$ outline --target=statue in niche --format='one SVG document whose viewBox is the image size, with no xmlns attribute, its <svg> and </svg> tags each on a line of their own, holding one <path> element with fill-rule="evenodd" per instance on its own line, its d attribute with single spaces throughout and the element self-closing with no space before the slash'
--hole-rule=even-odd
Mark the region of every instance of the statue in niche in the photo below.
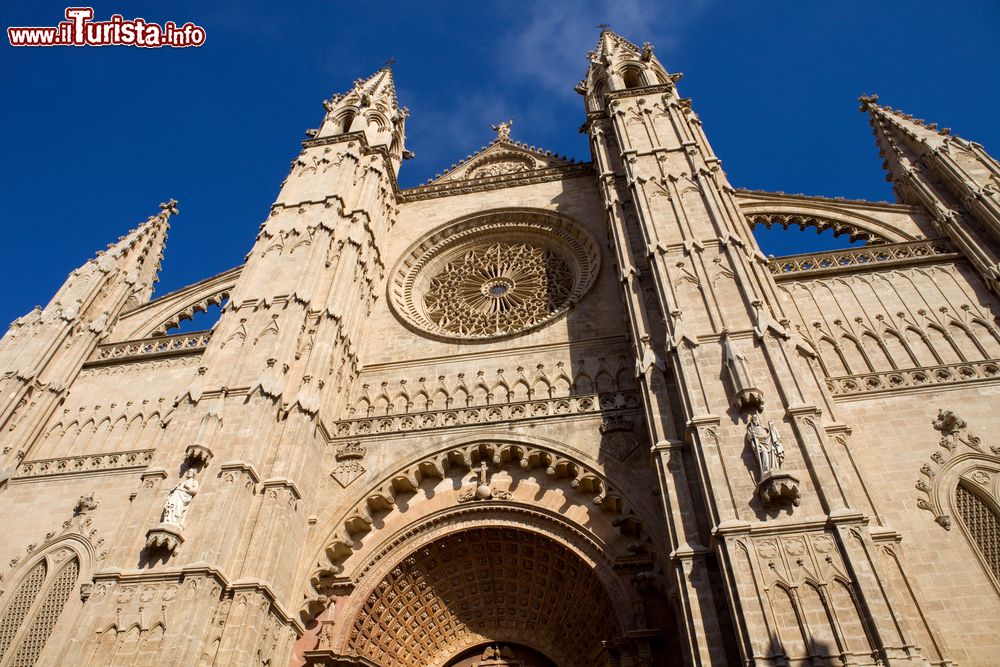
<svg viewBox="0 0 1000 667">
<path fill-rule="evenodd" d="M 189 504 L 200 488 L 193 469 L 189 469 L 181 481 L 170 493 L 165 503 L 160 523 L 168 523 L 179 527 L 183 526 Z"/>
<path fill-rule="evenodd" d="M 765 506 L 773 506 L 779 503 L 788 502 L 797 507 L 801 502 L 798 479 L 782 470 L 785 454 L 784 446 L 777 428 L 772 421 L 768 419 L 766 429 L 761 423 L 757 414 L 752 414 L 747 422 L 746 441 L 748 445 L 756 455 L 760 469 L 760 474 L 757 485 L 758 494 Z"/>
<path fill-rule="evenodd" d="M 746 439 L 752 449 L 757 454 L 762 476 L 772 471 L 780 470 L 784 459 L 784 448 L 779 434 L 771 419 L 767 423 L 767 429 L 762 426 L 756 414 L 752 414 L 747 424 L 747 432 Z"/>
</svg>

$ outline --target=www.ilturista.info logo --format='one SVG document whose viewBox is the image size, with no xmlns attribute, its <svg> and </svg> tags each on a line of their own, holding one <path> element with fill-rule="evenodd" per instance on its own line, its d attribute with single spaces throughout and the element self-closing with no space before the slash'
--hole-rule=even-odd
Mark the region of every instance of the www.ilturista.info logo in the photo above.
<svg viewBox="0 0 1000 667">
<path fill-rule="evenodd" d="M 108 21 L 93 21 L 94 11 L 92 7 L 70 7 L 65 10 L 66 21 L 61 21 L 56 27 L 7 27 L 10 44 L 16 47 L 67 46 L 134 46 L 146 48 L 171 47 L 198 47 L 205 43 L 206 36 L 205 29 L 190 22 L 180 26 L 170 20 L 161 25 L 149 22 L 142 18 L 127 20 L 118 14 L 112 15 Z"/>
</svg>

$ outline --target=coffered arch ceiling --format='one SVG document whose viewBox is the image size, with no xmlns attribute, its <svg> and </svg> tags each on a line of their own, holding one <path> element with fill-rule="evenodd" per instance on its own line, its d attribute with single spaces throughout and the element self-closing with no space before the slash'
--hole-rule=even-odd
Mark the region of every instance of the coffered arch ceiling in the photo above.
<svg viewBox="0 0 1000 667">
<path fill-rule="evenodd" d="M 607 665 L 602 641 L 611 641 L 622 634 L 610 595 L 590 563 L 553 538 L 525 530 L 487 525 L 449 533 L 414 550 L 384 575 L 354 614 L 342 620 L 348 628 L 344 653 L 364 657 L 386 667 L 415 667 L 442 665 L 470 647 L 495 642 L 519 642 L 542 653 L 558 665 Z"/>
</svg>

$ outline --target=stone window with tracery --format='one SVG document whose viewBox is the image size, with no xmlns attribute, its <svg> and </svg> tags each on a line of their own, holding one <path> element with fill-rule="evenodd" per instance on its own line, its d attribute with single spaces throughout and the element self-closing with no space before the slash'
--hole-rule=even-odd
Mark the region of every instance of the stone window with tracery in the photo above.
<svg viewBox="0 0 1000 667">
<path fill-rule="evenodd" d="M 0 613 L 0 663 L 6 667 L 31 667 L 35 665 L 64 608 L 69 597 L 76 586 L 80 570 L 80 561 L 67 550 L 61 550 L 39 561 L 24 576 Z"/>
<path fill-rule="evenodd" d="M 416 245 L 402 258 L 389 285 L 390 301 L 395 311 L 408 323 L 423 332 L 442 338 L 476 340 L 514 336 L 545 325 L 565 314 L 593 283 L 599 266 L 599 253 L 592 237 L 576 223 L 552 213 L 517 209 L 473 216 L 435 233 Z"/>
<path fill-rule="evenodd" d="M 955 505 L 958 514 L 976 548 L 987 566 L 996 578 L 1000 581 L 1000 518 L 995 511 L 979 494 L 968 489 L 964 483 L 959 483 L 956 488 L 955 497 Z"/>
</svg>

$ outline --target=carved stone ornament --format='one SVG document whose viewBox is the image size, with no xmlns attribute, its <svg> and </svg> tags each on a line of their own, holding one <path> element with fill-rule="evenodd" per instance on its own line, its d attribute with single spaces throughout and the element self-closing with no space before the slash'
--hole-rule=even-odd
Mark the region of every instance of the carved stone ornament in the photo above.
<svg viewBox="0 0 1000 667">
<path fill-rule="evenodd" d="M 77 516 L 84 514 L 89 511 L 95 510 L 98 506 L 98 502 L 94 497 L 93 493 L 85 496 L 80 496 L 77 502 L 74 506 L 73 511 L 74 515 Z"/>
<path fill-rule="evenodd" d="M 516 660 L 513 651 L 507 646 L 503 644 L 494 644 L 486 647 L 481 656 L 479 662 L 474 663 L 474 667 L 520 667 L 526 664 L 522 661 Z"/>
<path fill-rule="evenodd" d="M 600 262 L 596 242 L 580 227 L 558 216 L 544 212 L 513 211 L 474 216 L 434 234 L 403 256 L 388 287 L 391 304 L 396 312 L 414 327 L 437 337 L 452 339 L 488 339 L 512 336 L 544 325 L 565 314 L 593 283 Z"/>
<path fill-rule="evenodd" d="M 360 462 L 367 450 L 357 441 L 352 441 L 338 447 L 335 453 L 335 458 L 338 464 L 330 474 L 343 488 L 345 488 L 367 471 Z"/>
<path fill-rule="evenodd" d="M 799 480 L 788 473 L 781 470 L 785 456 L 783 444 L 779 433 L 772 421 L 768 420 L 766 429 L 761 423 L 756 413 L 750 415 L 747 423 L 746 440 L 747 445 L 756 456 L 760 471 L 760 475 L 757 486 L 757 492 L 765 506 L 769 506 L 786 501 L 797 507 L 802 502 L 798 486 Z"/>
<path fill-rule="evenodd" d="M 208 464 L 214 454 L 209 447 L 202 445 L 189 445 L 186 449 L 186 460 L 192 465 L 200 467 Z"/>
<path fill-rule="evenodd" d="M 510 133 L 513 122 L 512 118 L 506 122 L 502 122 L 489 126 L 497 133 L 496 140 L 499 141 L 510 141 Z"/>
<path fill-rule="evenodd" d="M 638 445 L 638 439 L 633 421 L 622 414 L 610 413 L 604 415 L 602 423 L 599 428 L 602 437 L 600 446 L 602 451 L 606 452 L 618 460 L 625 460 Z"/>
<path fill-rule="evenodd" d="M 955 490 L 958 485 L 971 483 L 984 487 L 984 493 L 1000 497 L 1000 484 L 993 480 L 1000 480 L 1000 461 L 1000 446 L 984 447 L 981 439 L 967 430 L 967 422 L 950 410 L 940 410 L 932 422 L 933 428 L 942 434 L 939 443 L 940 448 L 931 454 L 928 462 L 922 465 L 915 488 L 924 495 L 917 497 L 917 506 L 934 514 L 934 521 L 947 530 L 952 530 Z"/>
<path fill-rule="evenodd" d="M 794 506 L 799 506 L 801 502 L 801 496 L 798 486 L 800 481 L 788 473 L 778 470 L 765 473 L 761 477 L 757 485 L 757 491 L 765 506 L 771 506 L 784 502 L 789 502 Z"/>
<path fill-rule="evenodd" d="M 476 481 L 473 487 L 465 490 L 460 494 L 457 503 L 463 503 L 472 501 L 491 500 L 511 500 L 512 494 L 508 491 L 495 489 L 490 483 L 487 464 L 484 461 L 480 463 L 479 467 L 474 469 L 476 476 Z"/>
<path fill-rule="evenodd" d="M 757 386 L 752 374 L 750 361 L 728 334 L 723 337 L 724 355 L 724 363 L 734 390 L 733 405 L 740 413 L 755 412 L 759 413 L 763 411 L 764 405 L 763 393 Z"/>
<path fill-rule="evenodd" d="M 147 549 L 151 551 L 163 549 L 170 553 L 174 553 L 184 541 L 183 535 L 179 526 L 167 523 L 162 523 L 147 532 L 145 545 Z"/>
</svg>

